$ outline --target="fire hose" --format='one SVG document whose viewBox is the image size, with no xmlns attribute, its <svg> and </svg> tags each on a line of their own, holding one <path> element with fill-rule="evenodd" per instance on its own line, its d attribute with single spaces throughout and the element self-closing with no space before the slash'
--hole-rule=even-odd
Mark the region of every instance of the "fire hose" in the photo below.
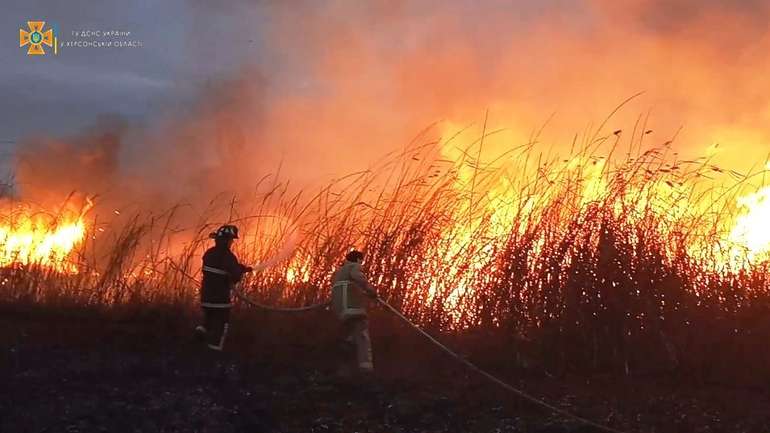
<svg viewBox="0 0 770 433">
<path fill-rule="evenodd" d="M 410 320 L 399 311 L 381 298 L 377 297 L 376 300 L 389 311 L 398 317 L 405 323 L 415 330 L 444 352 L 468 368 L 479 374 L 494 383 L 528 401 L 565 417 L 602 431 L 613 433 L 624 433 L 624 432 L 595 422 L 554 406 L 511 385 L 479 367 L 461 356 L 440 342 L 435 338 Z"/>
<path fill-rule="evenodd" d="M 238 298 L 251 305 L 257 308 L 273 312 L 304 312 L 322 308 L 328 306 L 332 301 L 327 301 L 311 305 L 299 307 L 274 307 L 263 304 L 255 300 L 244 293 L 239 289 L 237 285 L 234 289 L 235 294 Z M 201 282 L 180 268 L 174 263 L 170 261 L 173 267 L 185 277 L 200 286 Z"/>
<path fill-rule="evenodd" d="M 299 307 L 273 307 L 258 302 L 251 298 L 240 290 L 236 288 L 235 291 L 236 296 L 252 306 L 268 311 L 275 312 L 304 312 L 322 308 L 328 306 L 332 301 L 326 301 L 321 303 Z"/>
<path fill-rule="evenodd" d="M 461 356 L 443 344 L 434 337 L 415 324 L 394 307 L 379 297 L 373 297 L 376 301 L 403 321 L 407 325 L 415 330 L 444 352 L 468 368 L 494 383 L 507 390 L 530 402 L 547 409 L 554 413 L 606 432 L 615 433 L 625 433 L 623 432 L 576 415 L 552 405 L 517 388 L 489 373 Z M 280 312 L 299 312 L 308 311 L 327 306 L 332 302 L 330 301 L 303 307 L 289 308 L 285 308 L 271 307 L 257 302 L 250 298 L 239 290 L 236 290 L 236 295 L 248 303 L 258 308 L 269 311 Z"/>
<path fill-rule="evenodd" d="M 536 405 L 547 409 L 553 413 L 605 432 L 614 433 L 627 433 L 579 416 L 550 404 L 509 384 L 464 358 L 418 326 L 405 316 L 397 309 L 379 297 L 373 297 L 377 302 L 444 352 L 451 357 L 471 370 L 499 386 Z M 316 304 L 300 307 L 274 307 L 263 304 L 254 300 L 240 290 L 236 288 L 235 293 L 240 299 L 257 308 L 273 312 L 304 312 L 322 308 L 330 304 L 331 300 Z M 198 280 L 178 268 L 177 269 L 187 278 L 199 284 Z"/>
</svg>

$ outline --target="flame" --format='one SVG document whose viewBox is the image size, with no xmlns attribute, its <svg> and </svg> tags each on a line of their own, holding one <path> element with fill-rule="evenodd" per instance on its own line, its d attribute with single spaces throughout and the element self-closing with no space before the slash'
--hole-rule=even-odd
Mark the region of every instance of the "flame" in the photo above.
<svg viewBox="0 0 770 433">
<path fill-rule="evenodd" d="M 721 205 L 710 201 L 710 197 L 692 198 L 691 185 L 680 178 L 682 166 L 674 161 L 659 166 L 648 173 L 631 172 L 636 179 L 629 178 L 617 196 L 611 197 L 608 173 L 612 161 L 604 157 L 579 154 L 546 167 L 532 168 L 513 164 L 510 175 L 498 168 L 490 183 L 479 182 L 480 173 L 487 169 L 482 158 L 490 158 L 488 149 L 499 149 L 503 146 L 488 137 L 483 150 L 478 140 L 471 147 L 460 150 L 452 141 L 469 128 L 459 128 L 457 123 L 447 122 L 443 126 L 441 156 L 454 162 L 457 174 L 453 185 L 463 199 L 458 209 L 459 214 L 469 214 L 468 220 L 457 219 L 455 226 L 444 229 L 444 240 L 449 243 L 447 261 L 456 261 L 462 252 L 469 252 L 481 226 L 487 239 L 500 240 L 515 230 L 525 231 L 529 222 L 541 219 L 548 205 L 557 200 L 568 200 L 574 212 L 585 210 L 592 202 L 603 206 L 608 199 L 612 206 L 606 209 L 630 225 L 636 224 L 651 213 L 655 215 L 659 232 L 665 236 L 673 234 L 689 218 L 696 218 Z M 752 262 L 770 259 L 770 229 L 765 222 L 770 221 L 770 186 L 757 192 L 737 198 L 738 215 L 726 215 L 722 212 L 712 212 L 713 224 L 703 224 L 703 229 L 713 226 L 723 227 L 716 244 L 705 230 L 684 246 L 693 257 L 716 257 L 720 268 L 730 264 L 733 269 L 746 267 Z M 448 270 L 449 280 L 459 282 L 447 298 L 451 308 L 470 283 L 470 274 L 486 267 L 487 257 L 483 249 L 472 255 L 464 255 L 463 259 L 471 262 L 462 275 L 456 270 Z M 542 181 L 545 186 L 527 194 L 521 187 L 521 178 Z M 719 150 L 718 144 L 706 148 L 707 155 L 714 156 Z M 434 283 L 429 290 L 431 298 L 442 288 Z M 562 223 L 570 218 L 560 218 L 553 222 L 563 230 L 567 229 Z M 529 256 L 536 257 L 540 252 L 536 241 Z M 722 252 L 724 242 L 730 245 L 729 252 Z M 654 181 L 639 181 L 647 175 Z M 666 250 L 672 257 L 677 253 Z M 712 171 L 723 172 L 715 166 Z M 473 133 L 481 134 L 477 127 Z M 765 165 L 770 171 L 770 161 Z"/>
<path fill-rule="evenodd" d="M 625 169 L 622 162 L 606 157 L 579 153 L 566 159 L 552 159 L 547 162 L 523 160 L 518 153 L 500 159 L 494 153 L 509 145 L 511 137 L 489 137 L 483 144 L 477 141 L 464 150 L 453 143 L 459 129 L 449 123 L 437 154 L 452 166 L 448 171 L 454 199 L 447 222 L 435 229 L 438 235 L 424 251 L 431 261 L 417 273 L 405 277 L 410 288 L 428 300 L 441 299 L 446 312 L 456 322 L 467 320 L 468 308 L 477 294 L 475 288 L 497 269 L 496 256 L 509 235 L 537 234 L 521 243 L 525 248 L 524 272 L 539 272 L 550 258 L 548 233 L 564 234 L 588 210 L 595 209 L 631 227 L 652 213 L 659 233 L 664 236 L 675 233 L 681 222 L 691 216 L 709 215 L 720 227 L 719 242 L 698 232 L 690 239 L 699 239 L 684 247 L 695 257 L 714 257 L 736 269 L 770 258 L 770 185 L 736 199 L 737 214 L 726 217 L 717 212 L 703 212 L 716 207 L 709 196 L 688 195 L 688 183 L 678 180 L 674 162 L 662 162 L 654 174 Z M 0 226 L 0 266 L 33 264 L 64 273 L 80 272 L 72 257 L 85 237 L 87 228 L 83 217 L 90 208 L 90 202 L 83 211 L 59 211 L 55 217 L 49 213 L 34 211 L 32 207 L 7 206 L 6 219 Z M 244 250 L 251 255 L 247 260 L 262 261 L 256 267 L 258 271 L 274 268 L 266 273 L 266 280 L 286 282 L 286 293 L 299 290 L 322 274 L 311 250 L 298 248 L 297 227 L 302 223 L 283 216 L 270 216 L 251 226 L 242 227 Z M 130 279 L 149 279 L 157 277 L 152 261 L 157 256 L 146 256 L 147 266 L 134 267 Z M 553 256 L 568 262 L 575 259 L 571 252 L 561 252 Z M 563 275 L 548 275 L 551 280 L 533 284 L 559 284 Z M 524 286 L 521 297 L 543 287 Z M 719 254 L 721 246 L 726 240 L 730 245 L 728 254 Z M 531 229 L 545 219 L 546 230 Z M 167 248 L 158 255 L 175 255 Z M 663 254 L 677 254 L 663 246 Z"/>
<path fill-rule="evenodd" d="M 743 252 L 745 257 L 750 261 L 766 259 L 770 259 L 770 187 L 766 187 L 756 192 L 738 198 L 738 205 L 743 211 L 737 218 L 734 226 L 729 235 L 729 240 L 738 245 Z"/>
<path fill-rule="evenodd" d="M 7 267 L 15 265 L 38 265 L 45 268 L 65 273 L 78 273 L 78 266 L 70 260 L 71 255 L 74 250 L 85 238 L 86 228 L 84 217 L 92 205 L 91 201 L 78 212 L 63 210 L 56 215 L 35 211 L 31 207 L 17 206 L 8 215 L 0 226 L 0 267 Z"/>
<path fill-rule="evenodd" d="M 310 278 L 310 268 L 304 267 L 300 264 L 293 261 L 288 267 L 285 274 L 285 278 L 288 283 L 307 283 Z"/>
<path fill-rule="evenodd" d="M 297 254 L 293 259 L 288 262 L 284 276 L 285 280 L 290 284 L 307 283 L 311 280 L 313 262 L 308 254 Z"/>
</svg>

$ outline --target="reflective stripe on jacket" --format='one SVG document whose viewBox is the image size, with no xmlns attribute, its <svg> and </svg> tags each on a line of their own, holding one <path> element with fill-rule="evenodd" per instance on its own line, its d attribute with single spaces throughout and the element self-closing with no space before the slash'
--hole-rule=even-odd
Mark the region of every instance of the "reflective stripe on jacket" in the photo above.
<svg viewBox="0 0 770 433">
<path fill-rule="evenodd" d="M 203 257 L 203 277 L 201 285 L 201 302 L 202 306 L 210 308 L 227 308 L 231 307 L 230 293 L 235 283 L 240 281 L 246 269 L 243 265 L 239 263 L 236 257 L 229 249 L 226 245 L 217 245 L 207 250 Z"/>
<path fill-rule="evenodd" d="M 352 317 L 364 317 L 367 315 L 366 306 L 366 299 L 363 292 L 365 290 L 370 290 L 370 285 L 361 270 L 359 263 L 346 261 L 334 274 L 332 278 L 332 308 L 334 312 L 340 319 L 344 319 Z"/>
</svg>

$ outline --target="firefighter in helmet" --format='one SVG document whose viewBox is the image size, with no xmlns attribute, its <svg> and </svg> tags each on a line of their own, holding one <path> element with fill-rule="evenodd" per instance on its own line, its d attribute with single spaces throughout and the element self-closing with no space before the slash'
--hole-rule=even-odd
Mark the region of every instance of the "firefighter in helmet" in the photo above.
<svg viewBox="0 0 770 433">
<path fill-rule="evenodd" d="M 231 291 L 236 283 L 240 281 L 245 273 L 254 271 L 251 267 L 241 264 L 231 250 L 231 246 L 234 240 L 238 238 L 238 228 L 233 225 L 223 225 L 215 232 L 208 236 L 215 240 L 215 245 L 207 250 L 203 256 L 203 276 L 201 288 L 201 302 L 204 318 L 204 324 L 196 327 L 196 332 L 200 338 L 205 339 L 210 349 L 217 351 L 222 350 L 228 332 L 231 304 Z"/>
<path fill-rule="evenodd" d="M 332 306 L 335 314 L 341 322 L 341 339 L 343 362 L 341 373 L 349 370 L 351 361 L 355 360 L 355 369 L 364 373 L 372 372 L 374 367 L 373 362 L 366 307 L 366 297 L 377 298 L 376 290 L 369 282 L 361 270 L 364 254 L 355 250 L 348 253 L 342 266 L 332 276 Z"/>
</svg>

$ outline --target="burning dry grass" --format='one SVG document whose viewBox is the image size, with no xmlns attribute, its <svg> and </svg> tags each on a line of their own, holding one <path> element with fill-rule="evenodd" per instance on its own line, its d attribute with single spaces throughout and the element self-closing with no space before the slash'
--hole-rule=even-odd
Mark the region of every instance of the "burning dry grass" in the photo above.
<svg viewBox="0 0 770 433">
<path fill-rule="evenodd" d="M 86 229 L 84 217 L 93 205 L 88 198 L 83 205 L 74 205 L 70 195 L 55 213 L 50 213 L 41 207 L 30 204 L 5 200 L 0 203 L 2 210 L 2 223 L 0 223 L 0 266 L 9 267 L 36 264 L 44 266 L 60 273 L 78 273 L 78 268 L 68 261 L 68 255 L 85 236 Z"/>
<path fill-rule="evenodd" d="M 15 262 L 2 270 L 3 298 L 10 301 L 104 306 L 159 303 L 194 305 L 198 289 L 189 277 L 200 275 L 199 256 L 213 227 L 228 220 L 240 225 L 245 234 L 237 245 L 242 260 L 270 265 L 244 282 L 251 294 L 273 305 L 299 305 L 319 302 L 328 296 L 328 277 L 348 249 L 355 245 L 367 252 L 366 267 L 383 296 L 417 322 L 432 329 L 481 331 L 552 366 L 635 368 L 658 364 L 691 366 L 720 356 L 710 352 L 715 345 L 732 357 L 770 337 L 770 273 L 766 219 L 768 200 L 764 171 L 748 175 L 726 172 L 706 159 L 680 160 L 666 145 L 642 151 L 643 132 L 621 151 L 619 132 L 590 140 L 567 158 L 546 158 L 533 152 L 534 142 L 513 149 L 487 163 L 480 159 L 484 139 L 463 148 L 454 147 L 453 139 L 413 146 L 388 156 L 378 167 L 334 181 L 312 197 L 291 194 L 287 185 L 262 179 L 252 196 L 223 203 L 215 199 L 192 227 L 180 231 L 175 224 L 178 206 L 158 215 L 137 215 L 106 237 L 93 230 L 66 257 L 77 272 L 63 272 L 61 267 L 47 265 L 46 260 L 62 261 L 61 256 Z M 766 349 L 752 355 L 759 364 L 770 356 Z M 735 177 L 730 187 L 713 176 Z"/>
</svg>

